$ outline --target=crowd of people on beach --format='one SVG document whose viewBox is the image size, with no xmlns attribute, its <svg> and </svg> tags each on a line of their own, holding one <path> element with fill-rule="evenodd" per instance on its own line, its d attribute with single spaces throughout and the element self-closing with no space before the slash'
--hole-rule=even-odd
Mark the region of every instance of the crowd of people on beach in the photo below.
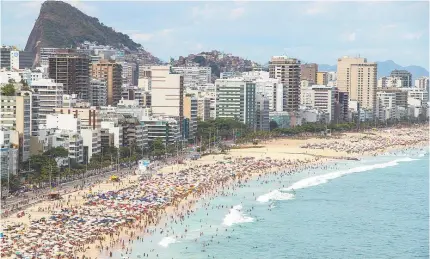
<svg viewBox="0 0 430 259">
<path fill-rule="evenodd" d="M 171 205 L 176 206 L 180 201 L 189 196 L 197 196 L 205 193 L 233 179 L 238 179 L 255 174 L 260 174 L 265 171 L 280 168 L 299 166 L 299 163 L 287 159 L 277 160 L 268 158 L 258 159 L 251 157 L 245 157 L 214 164 L 200 165 L 176 171 L 156 174 L 148 180 L 138 181 L 122 190 L 119 182 L 118 190 L 99 193 L 82 193 L 85 203 L 80 206 L 70 205 L 70 197 L 54 202 L 50 207 L 43 209 L 52 216 L 30 221 L 29 227 L 19 224 L 6 226 L 1 244 L 2 257 L 13 256 L 20 258 L 75 258 L 86 250 L 91 243 L 98 243 L 98 247 L 111 250 L 115 242 L 114 237 L 125 227 L 144 230 L 148 225 L 158 222 L 164 213 L 164 209 Z M 110 236 L 109 245 L 102 245 L 106 235 Z"/>
<path fill-rule="evenodd" d="M 309 142 L 301 146 L 301 148 L 316 149 L 328 149 L 340 152 L 346 152 L 349 154 L 353 153 L 358 154 L 362 154 L 368 152 L 377 152 L 378 150 L 382 150 L 389 146 L 409 146 L 428 140 L 428 128 L 401 128 L 399 129 L 389 129 L 379 132 L 383 134 L 372 134 L 372 131 L 369 131 L 368 134 L 356 136 L 350 136 L 347 142 L 343 139 L 337 140 L 332 139 L 316 143 L 314 142 Z"/>
<path fill-rule="evenodd" d="M 127 254 L 131 254 L 132 250 L 127 245 L 155 232 L 168 235 L 175 234 L 168 224 L 154 229 L 148 227 L 159 224 L 167 216 L 173 223 L 181 222 L 193 212 L 193 206 L 200 197 L 208 197 L 227 194 L 251 178 L 264 179 L 265 173 L 271 172 L 283 175 L 289 175 L 300 170 L 321 165 L 321 157 L 313 157 L 299 160 L 246 157 L 228 157 L 222 161 L 210 164 L 197 164 L 182 169 L 155 173 L 148 179 L 130 180 L 125 178 L 116 183 L 114 189 L 101 192 L 92 191 L 98 182 L 92 184 L 88 190 L 79 190 L 79 194 L 84 202 L 78 205 L 74 203 L 71 195 L 64 195 L 63 199 L 51 202 L 49 206 L 37 210 L 47 212 L 50 216 L 31 220 L 31 214 L 25 215 L 30 221 L 29 225 L 4 222 L 0 246 L 2 258 L 90 258 L 84 254 L 93 244 L 106 257 L 111 257 L 118 247 Z M 352 153 L 375 152 L 387 146 L 400 145 L 412 145 L 422 141 L 428 133 L 423 129 L 391 129 L 385 136 L 368 134 L 364 137 L 353 137 L 341 140 L 334 139 L 318 143 L 307 143 L 304 148 L 325 148 Z M 147 251 L 142 257 L 147 257 L 154 251 Z M 150 255 L 158 258 L 158 253 Z M 185 233 L 189 230 L 184 226 Z M 205 206 L 210 206 L 208 202 Z"/>
</svg>

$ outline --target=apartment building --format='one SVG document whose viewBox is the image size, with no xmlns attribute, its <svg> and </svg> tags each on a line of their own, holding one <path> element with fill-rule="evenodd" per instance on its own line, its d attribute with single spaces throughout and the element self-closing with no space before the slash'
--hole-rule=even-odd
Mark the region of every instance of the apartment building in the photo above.
<svg viewBox="0 0 430 259">
<path fill-rule="evenodd" d="M 32 111 L 33 113 L 32 104 L 32 92 L 28 91 L 21 91 L 15 96 L 2 96 L 0 99 L 0 125 L 14 132 L 10 138 L 12 143 L 19 147 L 19 162 L 27 161 L 30 154 L 30 139 L 32 131 L 32 126 L 33 118 Z"/>
<path fill-rule="evenodd" d="M 255 129 L 258 130 L 265 131 L 269 131 L 270 129 L 270 119 L 269 114 L 270 110 L 269 105 L 269 98 L 261 94 L 257 93 L 256 96 L 256 116 Z"/>
<path fill-rule="evenodd" d="M 392 92 L 378 91 L 377 94 L 377 110 L 376 114 L 379 120 L 386 121 L 384 120 L 395 119 L 399 119 L 398 108 L 396 104 L 396 93 Z"/>
<path fill-rule="evenodd" d="M 336 99 L 335 107 L 335 113 L 334 120 L 337 124 L 338 123 L 342 121 L 345 122 L 349 120 L 349 96 L 347 92 L 340 92 L 336 87 L 335 96 L 335 101 Z"/>
<path fill-rule="evenodd" d="M 328 72 L 317 72 L 317 76 L 316 83 L 318 85 L 327 85 L 329 81 L 328 78 Z"/>
<path fill-rule="evenodd" d="M 20 69 L 31 68 L 33 65 L 34 57 L 33 53 L 26 51 L 21 51 L 16 48 L 17 47 L 11 46 L 2 46 L 0 49 L 1 55 L 1 59 L 0 68 L 5 68 L 9 70 L 16 70 Z"/>
<path fill-rule="evenodd" d="M 174 144 L 178 142 L 181 138 L 180 125 L 176 119 L 163 116 L 157 117 L 148 117 L 143 119 L 142 121 L 148 132 L 148 140 L 151 142 L 157 139 L 161 139 L 166 146 L 166 143 L 170 144 Z"/>
<path fill-rule="evenodd" d="M 283 85 L 281 84 L 279 79 L 270 78 L 269 72 L 263 71 L 254 71 L 250 72 L 246 72 L 242 73 L 242 77 L 246 80 L 254 81 L 256 85 L 256 92 L 268 98 L 269 104 L 269 111 L 283 111 Z"/>
<path fill-rule="evenodd" d="M 184 85 L 184 89 L 191 88 L 197 89 L 198 86 L 204 85 L 208 83 L 211 83 L 211 68 L 209 67 L 201 67 L 194 66 L 190 67 L 172 67 L 172 70 L 177 73 L 181 74 L 183 77 Z"/>
<path fill-rule="evenodd" d="M 400 79 L 402 83 L 401 87 L 404 88 L 410 88 L 414 86 L 412 83 L 412 75 L 409 71 L 405 70 L 396 70 L 398 69 L 394 70 L 390 73 L 390 77 L 396 78 L 400 78 Z"/>
<path fill-rule="evenodd" d="M 269 64 L 269 68 L 270 78 L 275 78 L 279 79 L 283 86 L 283 111 L 287 111 L 291 112 L 299 110 L 300 100 L 300 73 L 301 71 L 300 62 L 298 59 L 285 56 L 273 56 Z"/>
<path fill-rule="evenodd" d="M 301 64 L 300 68 L 301 70 L 300 76 L 300 80 L 307 80 L 313 85 L 317 83 L 317 77 L 318 69 L 318 65 L 314 63 L 309 63 L 311 64 Z"/>
<path fill-rule="evenodd" d="M 337 74 L 337 88 L 342 92 L 348 92 L 350 99 L 358 102 L 362 108 L 375 111 L 376 109 L 377 68 L 377 64 L 374 62 L 367 62 L 367 59 L 363 58 L 356 58 L 345 56 L 338 59 Z"/>
<path fill-rule="evenodd" d="M 89 84 L 90 80 L 89 73 L 89 60 L 88 56 L 83 55 L 61 54 L 57 54 L 57 55 L 49 57 L 49 67 L 48 72 L 49 78 L 54 79 L 56 83 L 61 83 L 63 86 L 63 90 L 65 94 L 77 94 L 80 98 L 85 100 L 89 100 Z"/>
<path fill-rule="evenodd" d="M 421 90 L 425 90 L 425 91 L 429 92 L 430 80 L 430 78 L 428 77 L 421 77 L 415 80 L 415 88 L 417 88 Z"/>
<path fill-rule="evenodd" d="M 301 104 L 309 108 L 314 108 L 323 112 L 327 114 L 330 121 L 334 119 L 335 113 L 336 93 L 336 89 L 333 87 L 322 85 L 316 85 L 306 88 L 302 88 L 301 97 Z"/>
<path fill-rule="evenodd" d="M 18 170 L 18 155 L 19 151 L 15 148 L 11 141 L 11 131 L 6 128 L 1 128 L 0 131 L 0 170 L 1 178 L 3 179 L 9 175 L 16 175 Z"/>
<path fill-rule="evenodd" d="M 71 108 L 56 108 L 55 107 L 54 112 L 58 114 L 71 114 L 76 118 L 80 119 L 82 128 L 85 128 L 98 129 L 101 127 L 101 123 L 100 110 L 95 107 L 76 107 L 78 106 Z"/>
<path fill-rule="evenodd" d="M 71 55 L 76 54 L 76 50 L 75 49 L 67 48 L 42 48 L 41 47 L 40 52 L 36 58 L 35 63 L 36 63 L 42 66 L 49 66 L 50 62 L 49 63 L 49 58 L 54 57 L 58 55 Z"/>
<path fill-rule="evenodd" d="M 102 141 L 102 146 L 106 146 L 106 140 L 102 139 L 106 136 L 106 130 L 109 135 L 113 135 L 108 137 L 113 139 L 112 140 L 108 139 L 109 146 L 114 146 L 117 148 L 119 148 L 123 146 L 123 129 L 121 125 L 118 121 L 102 121 L 101 124 L 102 136 L 101 143 Z"/>
<path fill-rule="evenodd" d="M 183 76 L 179 74 L 172 71 L 169 66 L 151 66 L 151 89 L 152 111 L 154 116 L 165 116 L 176 117 L 180 120 L 178 122 L 181 128 L 182 133 L 182 122 L 184 114 L 183 107 L 184 87 Z"/>
<path fill-rule="evenodd" d="M 215 106 L 215 113 L 216 118 L 230 118 L 235 119 L 255 129 L 256 107 L 256 85 L 254 82 L 248 81 L 242 78 L 232 78 L 230 79 L 217 79 L 215 82 L 216 91 Z"/>
<path fill-rule="evenodd" d="M 31 86 L 37 93 L 39 98 L 38 97 L 39 107 L 39 115 L 37 121 L 38 125 L 46 125 L 46 115 L 53 113 L 54 108 L 59 108 L 63 107 L 63 86 L 61 83 L 57 83 L 52 79 L 40 79 L 35 81 L 32 81 Z"/>
<path fill-rule="evenodd" d="M 197 116 L 199 119 L 203 121 L 211 119 L 210 118 L 210 99 L 206 97 L 199 97 L 197 101 Z"/>
<path fill-rule="evenodd" d="M 107 89 L 107 100 L 106 105 L 116 105 L 121 98 L 122 78 L 122 66 L 119 64 L 112 61 L 104 60 L 99 61 L 101 62 L 91 64 L 91 74 L 92 78 L 106 81 Z"/>
<path fill-rule="evenodd" d="M 91 79 L 90 84 L 90 98 L 89 102 L 90 102 L 92 106 L 100 107 L 101 106 L 106 106 L 107 104 L 107 83 L 105 79 Z"/>
<path fill-rule="evenodd" d="M 148 148 L 148 131 L 145 127 L 143 122 L 140 121 L 136 118 L 131 115 L 123 114 L 121 118 L 119 118 L 119 124 L 121 125 L 123 132 L 123 139 L 122 141 L 124 146 L 128 147 L 135 146 L 142 150 Z"/>
<path fill-rule="evenodd" d="M 198 100 L 195 96 L 187 95 L 184 98 L 184 118 L 188 119 L 189 124 L 188 125 L 188 131 L 183 134 L 184 139 L 187 139 L 192 140 L 195 138 L 197 131 L 198 106 Z"/>
</svg>

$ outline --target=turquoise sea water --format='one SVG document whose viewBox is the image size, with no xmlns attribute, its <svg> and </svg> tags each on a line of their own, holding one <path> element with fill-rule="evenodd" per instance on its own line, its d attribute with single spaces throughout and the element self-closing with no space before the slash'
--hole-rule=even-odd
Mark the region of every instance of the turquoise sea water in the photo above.
<svg viewBox="0 0 430 259">
<path fill-rule="evenodd" d="M 324 168 L 308 170 L 289 176 L 271 175 L 259 180 L 251 181 L 227 195 L 204 200 L 197 207 L 197 211 L 181 222 L 169 224 L 169 233 L 156 233 L 132 244 L 132 254 L 126 257 L 134 258 L 154 258 L 177 258 L 181 259 L 204 258 L 351 258 L 428 258 L 429 236 L 429 200 L 429 167 L 427 150 L 414 149 L 373 157 L 366 157 L 359 161 L 351 161 L 328 165 Z M 113 258 L 121 258 L 121 251 L 116 251 Z M 210 201 L 209 206 L 202 205 Z"/>
</svg>

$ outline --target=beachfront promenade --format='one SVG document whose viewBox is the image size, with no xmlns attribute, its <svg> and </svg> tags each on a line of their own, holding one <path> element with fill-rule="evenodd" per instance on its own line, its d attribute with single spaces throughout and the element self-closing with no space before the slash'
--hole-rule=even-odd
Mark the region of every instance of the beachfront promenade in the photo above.
<svg viewBox="0 0 430 259">
<path fill-rule="evenodd" d="M 219 187 L 241 180 L 282 169 L 291 174 L 307 166 L 323 165 L 329 158 L 358 158 L 363 155 L 374 155 L 385 152 L 390 148 L 399 148 L 420 145 L 428 145 L 428 126 L 420 127 L 374 131 L 370 134 L 350 133 L 326 139 L 319 138 L 305 139 L 277 139 L 264 144 L 263 148 L 232 149 L 227 160 L 224 155 L 209 155 L 195 161 L 188 161 L 184 164 L 160 167 L 157 173 L 150 179 L 140 181 L 137 175 L 124 176 L 120 182 L 110 182 L 107 178 L 84 189 L 71 192 L 58 201 L 44 201 L 26 209 L 24 217 L 18 218 L 15 214 L 2 221 L 2 227 L 9 229 L 3 232 L 4 236 L 1 246 L 2 258 L 26 257 L 47 258 L 80 258 L 84 255 L 88 258 L 96 258 L 100 252 L 108 255 L 116 249 L 126 248 L 125 239 L 142 237 L 143 233 L 150 234 L 146 231 L 148 226 L 156 224 L 164 218 L 166 214 L 180 211 L 171 208 L 183 205 L 184 199 L 197 200 L 201 195 L 215 192 Z"/>
</svg>

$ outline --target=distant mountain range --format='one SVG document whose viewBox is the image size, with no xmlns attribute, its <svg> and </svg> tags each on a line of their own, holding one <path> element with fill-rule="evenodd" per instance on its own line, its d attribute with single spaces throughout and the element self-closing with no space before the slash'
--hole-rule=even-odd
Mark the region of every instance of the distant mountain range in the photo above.
<svg viewBox="0 0 430 259">
<path fill-rule="evenodd" d="M 429 71 L 422 67 L 413 65 L 404 67 L 395 63 L 395 62 L 391 60 L 386 60 L 388 61 L 377 61 L 378 67 L 378 77 L 389 76 L 391 72 L 392 71 L 396 69 L 399 70 L 405 70 L 409 71 L 412 75 L 414 79 L 424 76 L 429 76 Z M 337 65 L 318 64 L 318 70 L 321 71 L 329 71 L 327 72 L 337 71 Z"/>
</svg>

